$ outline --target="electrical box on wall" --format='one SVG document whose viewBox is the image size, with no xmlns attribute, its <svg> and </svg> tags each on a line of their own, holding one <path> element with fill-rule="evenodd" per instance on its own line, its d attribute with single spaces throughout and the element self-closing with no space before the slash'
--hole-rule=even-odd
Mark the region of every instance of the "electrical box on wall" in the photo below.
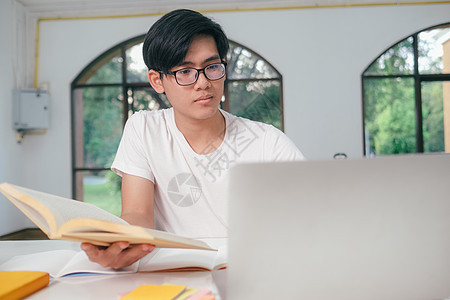
<svg viewBox="0 0 450 300">
<path fill-rule="evenodd" d="M 15 90 L 13 100 L 13 128 L 19 131 L 29 131 L 44 130 L 48 128 L 49 122 L 49 96 L 48 91 L 33 89 L 25 89 L 20 90 Z"/>
</svg>

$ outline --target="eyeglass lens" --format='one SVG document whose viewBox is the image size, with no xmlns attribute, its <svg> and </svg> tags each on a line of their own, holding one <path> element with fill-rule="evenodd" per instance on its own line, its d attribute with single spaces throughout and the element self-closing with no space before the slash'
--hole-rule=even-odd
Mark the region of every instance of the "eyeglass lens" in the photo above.
<svg viewBox="0 0 450 300">
<path fill-rule="evenodd" d="M 175 72 L 177 82 L 181 85 L 189 85 L 194 83 L 197 79 L 200 71 L 203 71 L 205 76 L 209 80 L 217 80 L 221 78 L 225 75 L 225 65 L 222 63 L 217 63 L 209 65 L 202 69 L 188 68 L 180 70 Z"/>
</svg>

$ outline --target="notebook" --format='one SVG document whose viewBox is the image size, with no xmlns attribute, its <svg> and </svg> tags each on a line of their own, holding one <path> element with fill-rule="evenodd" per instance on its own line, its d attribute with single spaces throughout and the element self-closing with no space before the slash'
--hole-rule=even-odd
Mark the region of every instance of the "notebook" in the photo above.
<svg viewBox="0 0 450 300">
<path fill-rule="evenodd" d="M 229 265 L 227 273 L 227 299 L 238 300 L 268 299 L 349 300 L 415 300 L 439 300 L 450 299 L 450 155 L 420 155 L 358 159 L 280 163 L 246 164 L 238 165 L 230 170 L 229 213 L 230 228 L 229 247 Z"/>
</svg>

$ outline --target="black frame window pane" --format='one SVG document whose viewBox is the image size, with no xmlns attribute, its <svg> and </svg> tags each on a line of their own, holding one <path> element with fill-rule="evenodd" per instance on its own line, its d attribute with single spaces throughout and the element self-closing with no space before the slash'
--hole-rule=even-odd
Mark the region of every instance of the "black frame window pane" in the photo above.
<svg viewBox="0 0 450 300">
<path fill-rule="evenodd" d="M 118 216 L 121 214 L 121 177 L 108 170 L 101 171 L 78 171 L 76 174 L 77 179 L 80 183 L 77 191 L 78 199 L 95 205 Z"/>
<path fill-rule="evenodd" d="M 107 56 L 98 62 L 98 63 L 91 71 L 86 74 L 86 79 L 85 84 L 103 84 L 120 83 L 122 80 L 122 72 L 123 58 L 117 50 L 110 54 L 115 54 L 113 57 Z"/>
<path fill-rule="evenodd" d="M 430 82 L 423 82 L 421 87 L 422 95 L 422 110 L 423 128 L 424 152 L 445 152 L 445 143 L 444 120 L 444 111 L 443 82 L 435 81 Z"/>
<path fill-rule="evenodd" d="M 244 81 L 237 81 L 233 82 L 228 85 L 228 97 L 229 111 L 235 115 L 262 122 L 274 125 L 276 127 L 281 130 L 282 128 L 281 93 L 281 83 L 277 80 L 262 80 L 258 81 L 252 81 L 248 82 Z"/>
<path fill-rule="evenodd" d="M 262 79 L 281 78 L 280 74 L 265 60 L 255 53 L 236 43 L 230 41 L 230 50 L 227 59 L 227 78 L 231 80 L 236 79 Z"/>
<path fill-rule="evenodd" d="M 450 26 L 443 26 L 435 29 L 420 32 L 418 35 L 418 50 L 419 56 L 418 61 L 420 74 L 450 74 Z"/>
<path fill-rule="evenodd" d="M 412 153 L 416 152 L 415 106 L 414 99 L 414 80 L 410 78 L 388 78 L 384 79 L 364 79 L 364 100 L 364 122 L 366 141 L 366 155 L 381 155 L 405 153 Z"/>
<path fill-rule="evenodd" d="M 410 37 L 397 44 L 388 50 L 379 57 L 376 61 L 371 64 L 365 72 L 364 75 L 402 75 L 413 74 L 414 70 L 414 58 L 413 39 L 414 38 Z"/>
<path fill-rule="evenodd" d="M 147 82 L 148 80 L 148 69 L 145 64 L 142 55 L 142 51 L 143 43 L 139 43 L 130 47 L 125 51 L 126 57 L 126 77 L 128 83 Z"/>
<path fill-rule="evenodd" d="M 122 109 L 123 103 L 120 87 L 87 87 L 74 90 L 74 104 L 77 108 L 74 112 L 74 127 L 76 139 L 75 142 L 77 146 L 75 149 L 75 164 L 77 168 L 102 168 L 109 167 L 113 160 L 122 134 Z"/>
</svg>

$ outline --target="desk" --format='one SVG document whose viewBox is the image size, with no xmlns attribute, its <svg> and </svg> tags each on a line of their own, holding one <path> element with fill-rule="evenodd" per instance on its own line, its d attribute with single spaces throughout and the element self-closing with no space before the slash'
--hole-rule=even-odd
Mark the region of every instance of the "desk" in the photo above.
<svg viewBox="0 0 450 300">
<path fill-rule="evenodd" d="M 226 270 L 219 270 L 210 272 L 204 271 L 197 271 L 142 273 L 111 275 L 95 275 L 73 276 L 51 279 L 49 286 L 28 297 L 27 299 L 37 300 L 42 299 L 62 299 L 66 300 L 77 299 L 118 299 L 120 294 L 125 294 L 143 284 L 157 284 L 170 283 L 184 285 L 195 288 L 204 288 L 212 291 L 217 300 L 225 300 L 224 292 L 226 283 Z M 63 241 L 44 241 L 0 241 L 0 265 L 14 256 L 52 250 L 66 249 L 73 250 L 80 250 L 78 243 Z"/>
</svg>

